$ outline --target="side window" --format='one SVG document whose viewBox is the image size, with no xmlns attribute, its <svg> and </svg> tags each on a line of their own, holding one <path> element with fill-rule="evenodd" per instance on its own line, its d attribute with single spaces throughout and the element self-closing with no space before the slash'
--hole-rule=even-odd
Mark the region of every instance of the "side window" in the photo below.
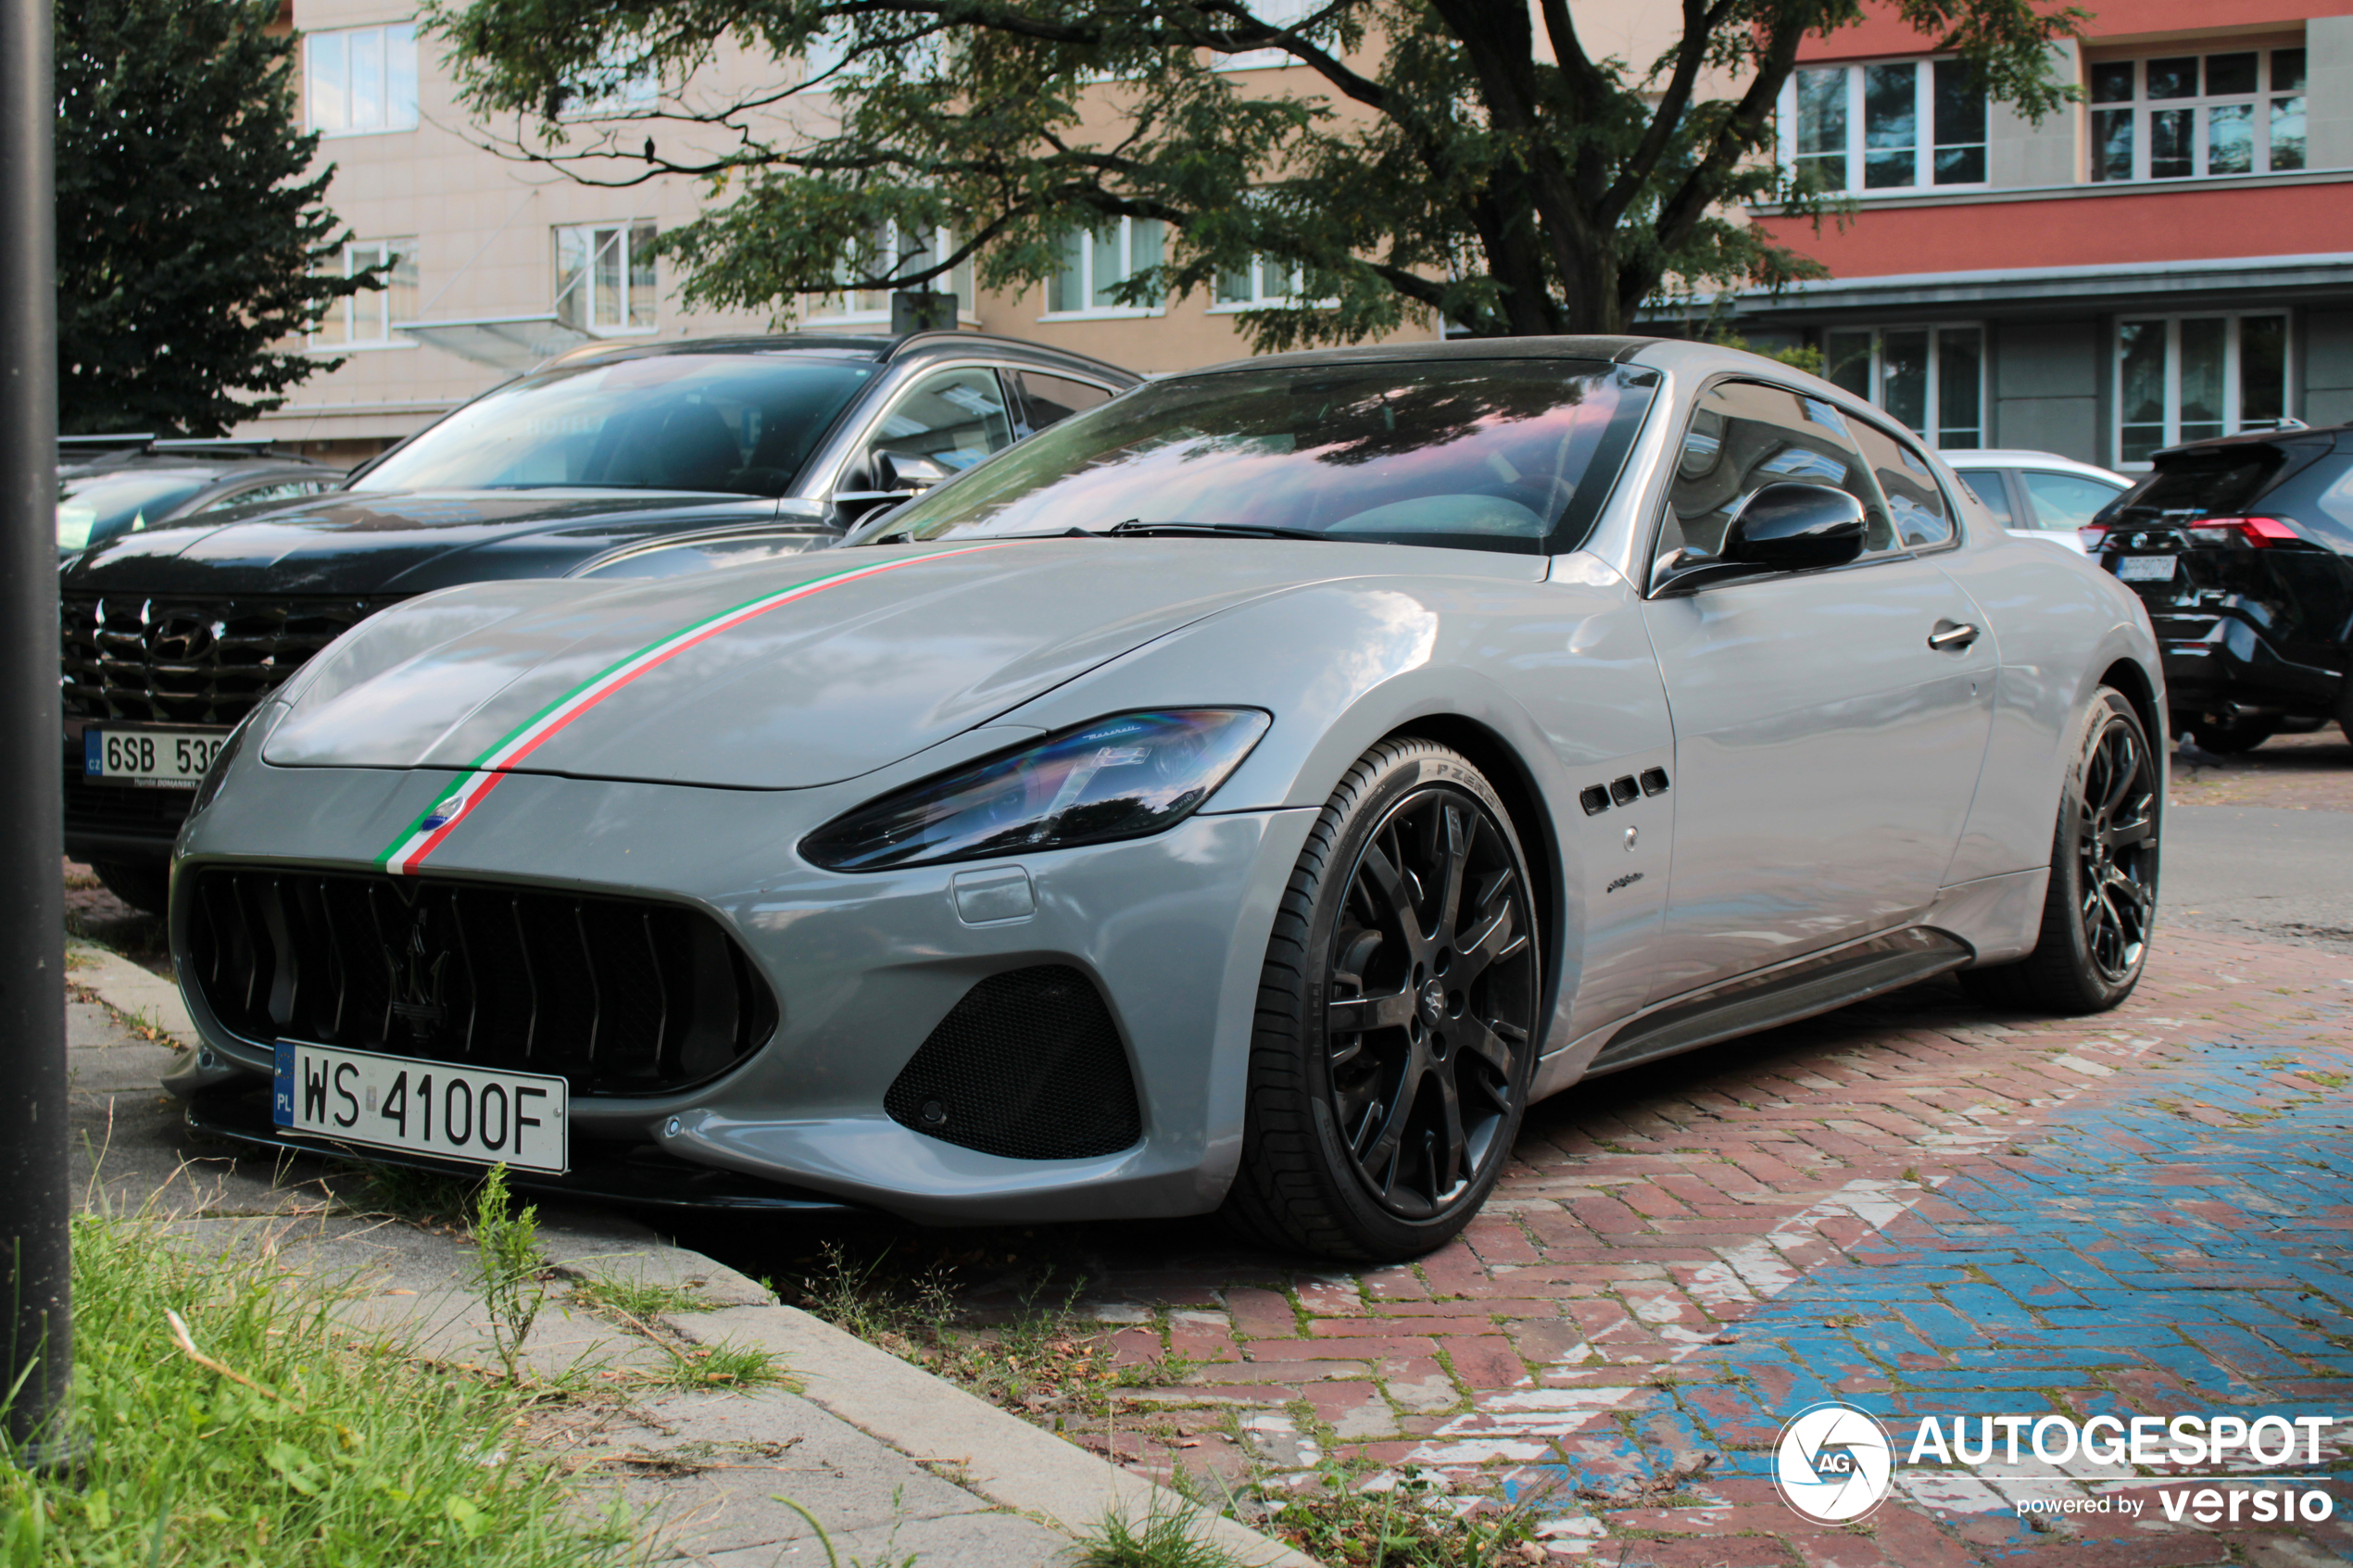
<svg viewBox="0 0 2353 1568">
<path fill-rule="evenodd" d="M 1032 433 L 1049 427 L 1072 415 L 1098 406 L 1110 399 L 1114 395 L 1106 388 L 1067 378 L 1026 370 L 1015 372 L 1027 411 L 1028 430 Z"/>
<path fill-rule="evenodd" d="M 1680 549 L 1709 556 L 1719 553 L 1730 521 L 1749 495 L 1767 484 L 1785 481 L 1809 482 L 1845 490 L 1862 503 L 1869 520 L 1867 551 L 1889 548 L 1894 537 L 1880 495 L 1852 441 L 1850 421 L 1832 405 L 1786 390 L 1748 383 L 1724 383 L 1704 393 L 1686 434 L 1659 542 L 1660 558 Z"/>
<path fill-rule="evenodd" d="M 1945 497 L 1929 463 L 1908 445 L 1869 423 L 1857 421 L 1855 427 L 1856 437 L 1871 464 L 1904 547 L 1930 547 L 1950 542 L 1956 533 Z"/>
<path fill-rule="evenodd" d="M 2061 531 L 2079 529 L 2123 492 L 2114 485 L 2082 475 L 2046 470 L 2024 470 L 2020 474 L 2036 515 L 2037 526 L 2044 530 Z"/>
<path fill-rule="evenodd" d="M 1997 523 L 2006 529 L 2014 526 L 2012 512 L 2002 475 L 1999 470 L 1957 470 L 1963 483 L 1982 501 Z"/>
<path fill-rule="evenodd" d="M 206 511 L 307 495 L 326 488 L 325 483 L 317 481 L 294 481 L 280 483 L 236 492 L 208 503 L 202 509 Z"/>
<path fill-rule="evenodd" d="M 929 458 L 952 470 L 962 470 L 1011 444 L 1015 439 L 1001 387 L 995 372 L 983 367 L 943 371 L 921 380 L 904 394 L 883 418 L 869 443 L 869 448 Z"/>
</svg>

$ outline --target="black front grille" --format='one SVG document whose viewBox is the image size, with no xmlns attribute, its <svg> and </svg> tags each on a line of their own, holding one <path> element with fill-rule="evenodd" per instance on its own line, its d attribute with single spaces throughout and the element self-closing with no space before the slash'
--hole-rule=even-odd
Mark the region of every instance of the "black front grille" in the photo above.
<svg viewBox="0 0 2353 1568">
<path fill-rule="evenodd" d="M 136 833 L 157 835 L 167 845 L 177 834 L 194 798 L 194 789 L 153 788 L 87 784 L 84 769 L 75 764 L 65 770 L 63 793 L 64 824 L 67 832 Z"/>
<path fill-rule="evenodd" d="M 222 1025 L 257 1044 L 289 1038 L 464 1065 L 562 1074 L 584 1096 L 670 1093 L 716 1075 L 757 1049 L 774 1031 L 778 1014 L 771 989 L 717 922 L 698 911 L 671 904 L 434 879 L 214 868 L 199 871 L 191 895 L 188 975 Z"/>
<path fill-rule="evenodd" d="M 150 597 L 134 594 L 66 594 L 60 600 L 61 681 L 64 713 L 70 718 L 220 725 L 234 724 L 265 695 L 344 631 L 396 600 L 390 598 L 283 596 L 239 598 Z"/>
<path fill-rule="evenodd" d="M 884 1098 L 887 1112 L 902 1125 L 961 1147 L 1014 1159 L 1054 1160 L 1096 1157 L 1126 1149 L 1141 1137 L 1140 1111 L 1127 1060 L 1107 1006 L 1087 975 L 1069 966 L 1038 966 L 995 975 L 975 985 L 937 1025 L 893 1082 Z"/>
</svg>

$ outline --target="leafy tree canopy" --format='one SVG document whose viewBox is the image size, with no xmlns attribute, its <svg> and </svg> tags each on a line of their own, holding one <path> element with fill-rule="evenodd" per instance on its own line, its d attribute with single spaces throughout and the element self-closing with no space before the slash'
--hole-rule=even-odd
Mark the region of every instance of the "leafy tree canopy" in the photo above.
<svg viewBox="0 0 2353 1568">
<path fill-rule="evenodd" d="M 1743 204 L 1774 199 L 1818 217 L 1836 202 L 1768 158 L 1775 106 L 1803 41 L 1862 19 L 1864 0 L 1680 0 L 1680 37 L 1656 62 L 1593 57 L 1563 0 L 1327 0 L 1290 26 L 1262 19 L 1246 0 L 426 0 L 432 22 L 449 41 L 470 107 L 502 126 L 501 147 L 593 183 L 625 186 L 670 173 L 701 177 L 712 196 L 703 218 L 664 237 L 692 304 L 764 308 L 841 287 L 921 287 L 973 257 L 983 287 L 1012 288 L 1052 274 L 1062 235 L 1125 218 L 1164 220 L 1171 239 L 1162 263 L 1121 285 L 1127 304 L 1201 289 L 1259 257 L 1299 270 L 1314 301 L 1252 311 L 1243 321 L 1260 348 L 1363 340 L 1432 310 L 1480 335 L 1620 331 L 1644 301 L 1734 285 L 1774 285 L 1819 270 L 1738 216 Z M 2073 94 L 2046 74 L 2045 45 L 2080 31 L 2088 13 L 2035 0 L 1885 0 L 1913 29 L 1971 62 L 1989 94 L 2040 118 Z M 713 100 L 696 75 L 725 48 L 774 60 L 775 83 Z M 943 225 L 958 242 L 944 257 L 874 245 L 876 233 L 921 236 Z M 1275 50 L 1305 73 L 1219 70 L 1221 55 Z M 671 89 L 657 102 L 631 98 L 623 84 L 655 75 Z M 1737 96 L 1707 96 L 1708 81 L 1737 82 Z"/>
<path fill-rule="evenodd" d="M 319 137 L 297 130 L 293 82 L 294 39 L 265 31 L 279 14 L 279 0 L 55 0 L 56 140 L 60 429 L 82 433 L 143 429 L 220 435 L 233 422 L 283 405 L 286 389 L 337 362 L 283 350 L 283 341 L 316 326 L 332 306 L 358 290 L 380 287 L 377 270 L 345 279 L 339 260 L 344 233 L 321 203 L 333 169 L 306 177 Z"/>
</svg>

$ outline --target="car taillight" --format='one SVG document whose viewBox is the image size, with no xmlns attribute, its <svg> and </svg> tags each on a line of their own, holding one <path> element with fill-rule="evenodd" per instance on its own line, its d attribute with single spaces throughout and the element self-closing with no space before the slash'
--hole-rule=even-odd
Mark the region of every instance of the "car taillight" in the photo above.
<svg viewBox="0 0 2353 1568">
<path fill-rule="evenodd" d="M 2287 523 L 2275 518 L 2259 517 L 2210 518 L 2187 525 L 2193 537 L 2203 536 L 2200 542 L 2214 543 L 2234 533 L 2251 546 L 2262 547 L 2283 541 L 2296 541 L 2300 537 Z"/>
</svg>

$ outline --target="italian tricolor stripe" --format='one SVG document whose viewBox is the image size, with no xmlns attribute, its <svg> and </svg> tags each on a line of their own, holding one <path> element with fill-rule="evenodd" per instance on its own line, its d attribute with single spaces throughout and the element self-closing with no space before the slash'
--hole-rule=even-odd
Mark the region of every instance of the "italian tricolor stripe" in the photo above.
<svg viewBox="0 0 2353 1568">
<path fill-rule="evenodd" d="M 950 557 L 1010 546 L 1011 541 L 934 552 L 824 574 L 719 611 L 624 658 L 548 704 L 472 761 L 376 857 L 378 863 L 396 874 L 412 874 L 504 777 L 547 741 L 612 694 L 672 658 L 766 612 L 843 583 Z"/>
</svg>

